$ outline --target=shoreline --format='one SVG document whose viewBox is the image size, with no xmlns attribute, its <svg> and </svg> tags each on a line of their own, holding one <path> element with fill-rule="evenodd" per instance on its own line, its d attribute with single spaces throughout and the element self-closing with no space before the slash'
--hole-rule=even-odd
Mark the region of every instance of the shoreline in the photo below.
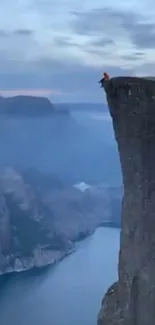
<svg viewBox="0 0 155 325">
<path fill-rule="evenodd" d="M 121 227 L 120 226 L 116 221 L 116 223 L 107 221 L 109 222 L 104 222 L 93 230 L 94 231 L 88 232 L 81 237 L 83 238 L 76 239 L 73 243 L 73 248 L 66 252 L 59 252 L 61 251 L 56 252 L 60 255 L 55 258 L 56 259 L 52 258 L 45 262 L 44 261 L 39 265 L 38 266 L 36 262 L 35 264 L 35 257 L 32 257 L 33 261 L 34 259 L 33 266 L 32 264 L 28 266 L 18 268 L 18 266 L 14 268 L 10 268 L 4 272 L 0 271 L 0 278 L 5 276 L 7 277 L 13 275 L 22 273 L 26 272 L 37 271 L 43 272 L 49 268 L 49 267 L 53 267 L 55 266 L 67 257 L 72 254 L 76 252 L 76 246 L 75 248 L 76 243 L 82 242 L 84 240 L 88 238 L 92 235 L 93 235 L 95 231 L 99 228 L 114 228 L 118 229 Z M 23 261 L 21 258 L 20 263 L 25 262 L 26 258 L 23 258 Z M 42 254 L 46 254 L 48 252 L 44 251 L 43 250 Z M 52 251 L 49 252 L 52 253 Z"/>
</svg>

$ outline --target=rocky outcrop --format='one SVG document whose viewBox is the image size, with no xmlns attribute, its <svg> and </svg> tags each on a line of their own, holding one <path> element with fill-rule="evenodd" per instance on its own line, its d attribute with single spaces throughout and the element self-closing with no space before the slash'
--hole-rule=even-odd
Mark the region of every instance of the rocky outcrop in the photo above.
<svg viewBox="0 0 155 325">
<path fill-rule="evenodd" d="M 122 206 L 122 216 L 118 276 L 118 283 L 114 285 L 111 295 L 108 291 L 103 301 L 102 307 L 98 319 L 98 325 L 153 325 L 155 322 L 155 81 L 143 78 L 119 77 L 106 82 L 104 86 L 106 93 L 111 116 L 112 116 L 114 130 L 119 152 L 124 184 L 124 196 Z"/>
<path fill-rule="evenodd" d="M 0 274 L 8 272 L 25 270 L 35 267 L 39 267 L 55 263 L 74 250 L 74 242 L 83 238 L 90 234 L 99 226 L 104 224 L 113 223 L 113 218 L 112 201 L 117 208 L 120 205 L 121 189 L 98 187 L 84 190 L 84 192 L 75 188 L 74 186 L 68 185 L 52 175 L 44 174 L 33 168 L 22 171 L 9 167 L 0 172 Z M 114 224 L 118 222 L 116 217 Z"/>
</svg>

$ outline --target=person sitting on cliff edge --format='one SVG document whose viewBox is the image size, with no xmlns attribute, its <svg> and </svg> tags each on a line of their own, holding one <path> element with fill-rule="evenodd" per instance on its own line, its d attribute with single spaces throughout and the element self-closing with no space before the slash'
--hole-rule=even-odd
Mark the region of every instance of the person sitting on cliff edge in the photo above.
<svg viewBox="0 0 155 325">
<path fill-rule="evenodd" d="M 105 81 L 110 79 L 110 77 L 108 73 L 104 72 L 103 77 L 98 83 L 100 83 L 102 88 L 103 86 L 104 88 L 104 83 Z"/>
</svg>

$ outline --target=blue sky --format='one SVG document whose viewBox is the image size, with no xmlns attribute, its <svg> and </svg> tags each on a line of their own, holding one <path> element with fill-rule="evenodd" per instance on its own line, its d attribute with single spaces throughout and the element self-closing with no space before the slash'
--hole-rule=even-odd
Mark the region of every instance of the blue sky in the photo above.
<svg viewBox="0 0 155 325">
<path fill-rule="evenodd" d="M 104 70 L 110 72 L 110 76 L 121 75 L 155 75 L 155 2 L 152 0 L 130 0 L 130 2 L 125 0 L 109 0 L 104 3 L 103 0 L 85 0 L 85 4 L 82 0 L 6 0 L 1 2 L 0 19 L 0 89 L 2 95 L 31 94 L 44 95 L 49 97 L 54 101 L 61 101 L 78 102 L 82 101 L 91 102 L 101 102 L 104 98 L 103 92 L 97 83 Z"/>
</svg>

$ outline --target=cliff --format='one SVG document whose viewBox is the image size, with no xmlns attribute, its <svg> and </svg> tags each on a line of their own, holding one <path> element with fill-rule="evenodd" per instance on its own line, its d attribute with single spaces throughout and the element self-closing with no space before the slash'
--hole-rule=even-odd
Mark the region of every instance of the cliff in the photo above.
<svg viewBox="0 0 155 325">
<path fill-rule="evenodd" d="M 113 125 L 119 153 L 123 177 L 124 189 L 124 194 L 122 206 L 122 215 L 121 230 L 120 247 L 118 271 L 118 282 L 111 286 L 104 298 L 102 302 L 102 306 L 98 318 L 98 325 L 153 325 L 155 322 L 155 222 L 154 218 L 155 216 L 155 81 L 143 78 L 119 77 L 107 81 L 104 85 L 111 116 L 113 121 Z"/>
<path fill-rule="evenodd" d="M 120 204 L 121 189 L 104 188 L 89 189 L 83 192 L 61 181 L 55 176 L 42 173 L 33 168 L 20 171 L 13 168 L 5 168 L 0 174 L 0 274 L 15 271 L 21 271 L 27 269 L 53 264 L 69 253 L 74 250 L 74 242 L 83 238 L 92 233 L 96 227 L 108 222 L 113 223 L 113 211 L 111 207 L 115 204 L 116 210 Z M 117 223 L 116 215 L 114 223 Z"/>
</svg>

